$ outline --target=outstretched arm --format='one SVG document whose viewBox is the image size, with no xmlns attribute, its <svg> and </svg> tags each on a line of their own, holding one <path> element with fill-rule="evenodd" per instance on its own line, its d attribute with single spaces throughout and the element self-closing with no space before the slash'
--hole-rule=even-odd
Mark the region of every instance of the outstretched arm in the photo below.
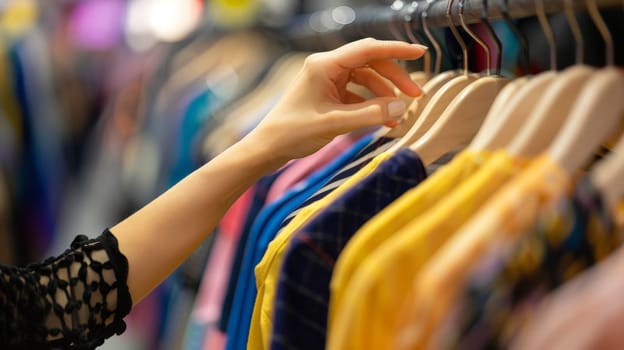
<svg viewBox="0 0 624 350">
<path fill-rule="evenodd" d="M 392 127 L 404 112 L 405 106 L 394 94 L 388 80 L 409 96 L 417 96 L 422 92 L 392 59 L 416 59 L 424 53 L 425 47 L 405 43 L 366 39 L 343 46 L 333 51 L 311 55 L 298 75 L 294 77 L 292 87 L 258 127 L 242 140 L 194 172 L 150 203 L 97 238 L 89 241 L 85 236 L 78 237 L 63 255 L 23 268 L 0 265 L 0 349 L 72 348 L 93 348 L 115 333 L 121 333 L 125 328 L 123 317 L 130 311 L 131 303 L 139 301 L 170 274 L 201 242 L 212 231 L 233 201 L 262 176 L 275 170 L 291 159 L 303 157 L 321 148 L 338 135 L 360 128 L 384 124 Z M 364 85 L 378 97 L 367 100 L 347 90 L 348 81 Z"/>
<path fill-rule="evenodd" d="M 118 238 L 120 250 L 129 260 L 128 284 L 134 303 L 140 300 L 171 273 L 206 237 L 218 223 L 231 204 L 252 184 L 262 176 L 277 169 L 291 159 L 302 157 L 319 149 L 338 135 L 363 127 L 386 124 L 392 126 L 404 112 L 405 106 L 394 94 L 392 88 L 385 83 L 383 77 L 389 80 L 407 95 L 416 96 L 421 93 L 419 87 L 410 80 L 408 74 L 391 59 L 415 59 L 424 54 L 425 47 L 400 42 L 363 39 L 332 51 L 314 54 L 307 59 L 301 72 L 294 78 L 292 87 L 258 127 L 242 140 L 200 168 L 143 208 L 110 230 Z M 366 100 L 347 91 L 346 86 L 349 81 L 364 85 L 379 97 Z"/>
</svg>

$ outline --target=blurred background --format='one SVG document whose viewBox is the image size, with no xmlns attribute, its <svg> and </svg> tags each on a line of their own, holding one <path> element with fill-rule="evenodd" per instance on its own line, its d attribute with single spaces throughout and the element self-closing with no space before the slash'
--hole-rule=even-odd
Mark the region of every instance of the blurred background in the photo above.
<svg viewBox="0 0 624 350">
<path fill-rule="evenodd" d="M 305 52 L 330 49 L 348 40 L 330 36 L 295 38 L 303 26 L 309 33 L 322 33 L 354 21 L 358 8 L 371 5 L 390 6 L 389 1 L 270 0 L 0 0 L 0 263 L 23 265 L 63 251 L 77 234 L 96 235 L 134 211 L 243 136 L 259 121 L 288 85 L 288 80 L 300 66 Z M 168 281 L 134 309 L 128 319 L 128 332 L 105 343 L 104 349 L 182 349 L 190 315 L 211 246 L 210 238 Z M 517 23 L 531 39 L 530 67 L 518 65 L 519 48 L 504 23 L 494 23 L 496 31 L 505 44 L 502 71 L 512 77 L 524 69 L 535 73 L 548 68 L 547 45 L 533 17 Z M 574 63 L 572 41 L 562 15 L 550 17 L 558 39 L 560 68 Z M 601 40 L 586 40 L 586 62 L 602 64 Z M 457 49 L 449 45 L 443 68 L 458 67 Z M 604 14 L 614 33 L 623 33 L 621 17 Z M 253 93 L 260 84 L 273 84 L 270 94 Z M 443 42 L 448 33 L 443 29 L 436 29 L 434 34 Z M 586 36 L 597 37 L 595 28 L 587 26 Z M 378 36 L 392 38 L 390 30 Z M 471 65 L 484 66 L 477 58 Z M 616 55 L 621 63 L 621 44 Z M 472 57 L 483 56 L 475 49 Z M 580 15 L 581 22 L 590 20 Z"/>
</svg>

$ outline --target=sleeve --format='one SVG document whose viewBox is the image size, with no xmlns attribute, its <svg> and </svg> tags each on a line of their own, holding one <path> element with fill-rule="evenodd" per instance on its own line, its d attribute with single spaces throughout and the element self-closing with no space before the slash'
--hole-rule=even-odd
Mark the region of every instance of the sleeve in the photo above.
<svg viewBox="0 0 624 350">
<path fill-rule="evenodd" d="M 93 349 L 103 343 L 105 339 L 124 332 L 126 326 L 123 319 L 130 311 L 132 304 L 131 297 L 127 286 L 128 264 L 127 259 L 119 250 L 116 238 L 107 230 L 98 237 L 90 240 L 85 236 L 77 236 L 69 249 L 59 256 L 50 258 L 41 263 L 33 264 L 26 267 L 0 266 L 0 349 Z"/>
</svg>

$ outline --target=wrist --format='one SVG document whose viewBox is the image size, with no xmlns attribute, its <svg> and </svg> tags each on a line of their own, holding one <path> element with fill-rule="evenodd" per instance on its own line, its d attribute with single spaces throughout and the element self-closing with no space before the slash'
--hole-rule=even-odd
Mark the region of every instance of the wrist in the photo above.
<svg viewBox="0 0 624 350">
<path fill-rule="evenodd" d="M 290 160 L 283 156 L 278 151 L 272 141 L 270 140 L 259 138 L 253 132 L 231 147 L 230 151 L 236 153 L 238 158 L 245 162 L 254 168 L 259 169 L 264 175 L 272 172 L 280 168 Z"/>
</svg>

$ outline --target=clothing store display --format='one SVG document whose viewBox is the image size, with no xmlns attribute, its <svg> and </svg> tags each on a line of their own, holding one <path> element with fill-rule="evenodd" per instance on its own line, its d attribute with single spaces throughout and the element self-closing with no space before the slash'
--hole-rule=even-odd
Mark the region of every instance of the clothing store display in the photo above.
<svg viewBox="0 0 624 350">
<path fill-rule="evenodd" d="M 412 279 L 427 261 L 451 235 L 458 228 L 486 202 L 498 188 L 508 181 L 511 176 L 524 166 L 524 160 L 514 158 L 503 151 L 497 151 L 481 169 L 464 182 L 444 199 L 425 213 L 423 217 L 412 220 L 389 240 L 373 251 L 354 276 L 344 295 L 344 305 L 337 305 L 340 311 L 329 332 L 328 347 L 332 349 L 371 347 L 381 347 L 393 341 L 393 326 L 399 321 L 401 309 L 389 307 L 398 301 L 406 300 Z M 351 334 L 362 334 L 367 336 L 358 337 Z M 391 275 L 385 271 L 394 271 Z"/>
<path fill-rule="evenodd" d="M 329 301 L 329 285 L 333 267 L 343 247 L 364 222 L 406 191 L 415 186 L 426 177 L 425 169 L 417 155 L 406 148 L 380 164 L 374 172 L 363 179 L 322 211 L 291 238 L 289 248 L 283 260 L 275 303 L 273 331 L 271 337 L 273 349 L 303 348 L 314 349 L 322 348 L 325 343 L 325 329 L 327 321 L 327 309 Z"/>
<path fill-rule="evenodd" d="M 299 207 L 294 210 L 283 220 L 282 225 L 283 226 L 287 225 L 299 212 L 303 208 L 323 198 L 345 182 L 359 170 L 374 158 L 390 148 L 396 141 L 390 138 L 384 137 L 376 138 L 376 136 L 369 146 L 360 152 L 351 163 L 345 166 L 326 183 L 326 185 L 319 189 L 305 200 Z"/>
<path fill-rule="evenodd" d="M 331 296 L 328 320 L 331 329 L 334 323 L 337 306 L 343 302 L 345 292 L 355 272 L 376 248 L 380 246 L 408 223 L 436 204 L 439 200 L 452 191 L 456 185 L 477 171 L 490 157 L 490 153 L 466 151 L 459 154 L 446 166 L 392 203 L 378 214 L 365 223 L 347 244 L 336 263 L 331 283 Z"/>
<path fill-rule="evenodd" d="M 519 174 L 498 192 L 459 230 L 451 238 L 413 281 L 414 287 L 404 306 L 410 321 L 405 322 L 402 329 L 405 334 L 414 334 L 413 329 L 423 329 L 423 336 L 417 337 L 419 343 L 427 344 L 427 338 L 437 327 L 441 316 L 448 314 L 452 293 L 461 290 L 462 283 L 475 259 L 481 259 L 492 242 L 508 238 L 511 243 L 524 232 L 530 231 L 537 220 L 537 215 L 569 192 L 570 181 L 567 175 L 546 156 L 533 161 L 529 167 Z M 401 341 L 406 342 L 409 337 L 405 336 Z"/>
<path fill-rule="evenodd" d="M 620 278 L 624 261 L 624 130 L 624 100 L 614 97 L 624 90 L 624 4 L 621 0 L 553 1 L 496 1 L 460 0 L 420 1 L 413 4 L 347 1 L 338 5 L 330 2 L 211 2 L 176 0 L 174 12 L 169 1 L 70 0 L 58 2 L 0 1 L 0 349 L 97 349 L 269 350 L 294 349 L 367 350 L 390 349 L 624 349 L 624 337 L 618 328 L 624 319 L 624 278 Z M 316 152 L 289 162 L 256 180 L 236 199 L 188 258 L 135 306 L 128 289 L 130 265 L 109 229 L 247 136 L 268 115 L 271 121 L 295 93 L 302 108 L 288 111 L 307 119 L 310 107 L 333 118 L 334 105 L 309 106 L 303 99 L 328 91 L 309 91 L 299 72 L 311 72 L 317 52 L 330 51 L 365 37 L 426 45 L 428 50 L 421 60 L 385 60 L 339 67 L 348 73 L 332 82 L 341 92 L 331 102 L 359 110 L 359 100 L 400 98 L 408 108 L 395 125 L 388 121 L 335 136 Z M 422 88 L 423 96 L 411 97 L 391 83 L 403 70 Z M 251 138 L 261 148 L 275 140 Z M 561 93 L 563 85 L 575 94 Z"/>
<path fill-rule="evenodd" d="M 373 159 L 378 154 L 390 147 L 392 140 L 387 138 L 367 137 L 359 141 L 350 150 L 326 167 L 310 176 L 306 184 L 291 190 L 277 202 L 271 204 L 262 210 L 255 222 L 246 244 L 245 253 L 235 295 L 232 310 L 233 314 L 228 325 L 228 341 L 225 349 L 244 349 L 246 346 L 256 292 L 253 270 L 260 261 L 270 242 L 281 228 L 288 224 L 290 220 L 287 216 L 305 206 L 313 198 L 319 199 L 326 195 Z"/>
<path fill-rule="evenodd" d="M 266 176 L 258 181 L 255 186 L 254 196 L 244 225 L 241 233 L 240 242 L 237 246 L 236 252 L 232 266 L 227 288 L 222 307 L 221 316 L 219 322 L 219 330 L 225 333 L 229 321 L 235 294 L 237 287 L 238 276 L 240 273 L 245 252 L 245 246 L 255 219 L 265 204 L 266 198 L 270 189 L 272 184 L 286 168 L 284 168 L 272 175 Z"/>
<path fill-rule="evenodd" d="M 377 156 L 369 163 L 352 176 L 345 182 L 325 197 L 304 208 L 285 226 L 278 233 L 269 245 L 261 261 L 256 265 L 255 272 L 257 291 L 252 318 L 252 324 L 250 329 L 248 346 L 269 348 L 270 335 L 272 331 L 273 303 L 277 289 L 278 280 L 283 258 L 293 236 L 300 227 L 329 204 L 344 193 L 360 180 L 372 173 L 382 162 L 391 157 L 391 153 L 385 152 Z"/>
<path fill-rule="evenodd" d="M 268 202 L 272 202 L 278 199 L 286 193 L 291 187 L 296 187 L 299 182 L 305 179 L 312 174 L 315 170 L 323 167 L 342 153 L 348 150 L 351 145 L 357 140 L 357 136 L 353 135 L 341 135 L 333 140 L 333 141 L 317 152 L 307 157 L 295 161 L 289 165 L 289 170 L 282 174 L 271 187 L 267 197 Z"/>
<path fill-rule="evenodd" d="M 234 256 L 243 229 L 244 219 L 250 208 L 254 193 L 255 187 L 248 189 L 231 207 L 222 219 L 218 232 L 213 234 L 217 236 L 212 252 L 206 265 L 189 324 L 186 332 L 185 343 L 185 349 L 197 349 L 212 336 L 216 329 L 217 323 L 221 315 L 221 307 L 223 303 Z"/>
<path fill-rule="evenodd" d="M 521 238 L 512 249 L 496 244 L 483 255 L 466 283 L 465 296 L 460 297 L 460 316 L 453 323 L 458 330 L 458 338 L 443 337 L 447 339 L 457 339 L 460 347 L 509 347 L 519 329 L 532 319 L 536 308 L 545 295 L 583 271 L 604 259 L 621 245 L 622 237 L 615 232 L 609 213 L 605 212 L 599 196 L 592 187 L 590 182 L 581 180 L 578 184 L 576 192 L 570 203 L 556 203 L 552 211 L 540 218 L 536 233 Z M 496 324 L 490 324 L 493 317 L 483 305 L 496 305 Z"/>
</svg>

